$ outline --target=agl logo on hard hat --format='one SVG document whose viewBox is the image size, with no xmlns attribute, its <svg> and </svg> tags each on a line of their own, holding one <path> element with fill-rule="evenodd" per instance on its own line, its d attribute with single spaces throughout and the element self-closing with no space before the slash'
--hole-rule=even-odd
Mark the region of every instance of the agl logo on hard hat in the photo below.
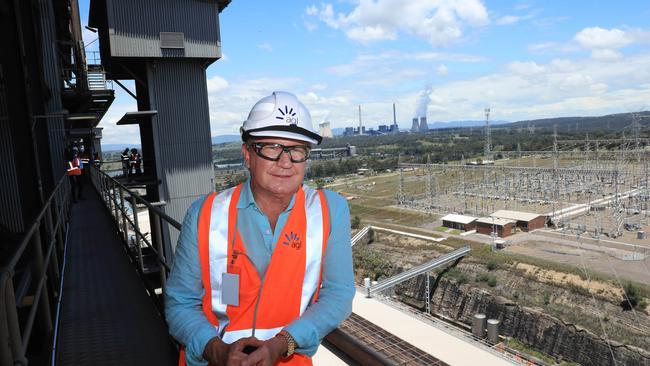
<svg viewBox="0 0 650 366">
<path fill-rule="evenodd" d="M 296 113 L 293 109 L 293 108 L 289 109 L 289 108 L 286 104 L 284 107 L 284 111 L 280 108 L 278 108 L 279 113 L 280 111 L 281 116 L 276 116 L 276 119 L 284 120 L 287 123 L 291 125 L 297 125 L 298 123 L 298 118 L 296 117 Z"/>
</svg>

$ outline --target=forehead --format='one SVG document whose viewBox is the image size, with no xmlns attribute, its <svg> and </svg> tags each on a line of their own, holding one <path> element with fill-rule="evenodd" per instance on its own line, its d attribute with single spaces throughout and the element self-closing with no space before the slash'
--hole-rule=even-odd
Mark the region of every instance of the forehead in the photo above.
<svg viewBox="0 0 650 366">
<path fill-rule="evenodd" d="M 251 142 L 275 143 L 287 146 L 301 145 L 309 147 L 311 145 L 307 142 L 298 140 L 282 138 L 272 137 L 256 137 L 251 140 Z"/>
</svg>

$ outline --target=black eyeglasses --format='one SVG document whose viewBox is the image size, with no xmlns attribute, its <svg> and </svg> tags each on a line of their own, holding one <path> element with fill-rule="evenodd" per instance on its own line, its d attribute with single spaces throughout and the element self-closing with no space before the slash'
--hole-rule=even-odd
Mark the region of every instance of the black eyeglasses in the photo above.
<svg viewBox="0 0 650 366">
<path fill-rule="evenodd" d="M 286 146 L 281 144 L 273 143 L 254 142 L 249 144 L 249 145 L 255 152 L 261 158 L 272 161 L 279 161 L 283 153 L 288 153 L 288 154 L 292 163 L 300 163 L 308 160 L 310 153 L 310 147 L 303 145 L 298 145 Z"/>
</svg>

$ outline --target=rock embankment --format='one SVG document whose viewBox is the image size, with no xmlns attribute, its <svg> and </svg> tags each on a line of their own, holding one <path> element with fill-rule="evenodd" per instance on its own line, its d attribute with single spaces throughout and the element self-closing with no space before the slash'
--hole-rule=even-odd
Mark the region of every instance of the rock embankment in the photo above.
<svg viewBox="0 0 650 366">
<path fill-rule="evenodd" d="M 587 366 L 650 365 L 650 353 L 640 348 L 621 344 L 613 341 L 609 342 L 591 332 L 573 324 L 568 323 L 535 309 L 519 305 L 503 297 L 493 295 L 486 290 L 470 284 L 461 284 L 452 279 L 442 278 L 437 284 L 431 300 L 431 311 L 470 325 L 475 313 L 485 313 L 487 317 L 501 320 L 500 333 L 505 336 L 513 337 L 543 352 L 554 356 L 558 359 L 569 360 Z M 396 294 L 422 303 L 425 292 L 425 281 L 423 277 L 409 282 L 396 289 Z M 435 283 L 435 278 L 431 277 L 431 283 Z"/>
</svg>

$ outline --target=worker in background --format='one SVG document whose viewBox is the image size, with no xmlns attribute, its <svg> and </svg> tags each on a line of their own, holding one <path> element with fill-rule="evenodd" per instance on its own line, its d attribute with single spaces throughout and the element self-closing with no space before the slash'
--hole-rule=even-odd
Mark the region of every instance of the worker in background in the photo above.
<svg viewBox="0 0 650 366">
<path fill-rule="evenodd" d="M 83 184 L 90 183 L 90 169 L 89 167 L 91 159 L 91 155 L 89 151 L 86 150 L 83 141 L 79 146 L 79 157 L 81 162 L 82 170 L 82 174 L 81 179 L 83 180 Z"/>
<path fill-rule="evenodd" d="M 121 154 L 121 158 L 123 174 L 124 177 L 128 177 L 130 172 L 130 161 L 129 148 L 127 147 Z"/>
<path fill-rule="evenodd" d="M 212 193 L 194 203 L 187 212 L 176 248 L 175 258 L 165 292 L 166 316 L 171 334 L 185 346 L 180 359 L 190 365 L 285 365 L 309 365 L 323 337 L 338 326 L 351 312 L 351 305 L 355 290 L 352 263 L 349 210 L 346 200 L 335 192 L 313 189 L 303 184 L 305 170 L 312 146 L 323 140 L 313 129 L 309 111 L 292 93 L 276 92 L 255 103 L 241 130 L 243 143 L 241 149 L 250 177 L 246 182 L 217 194 Z"/>
<path fill-rule="evenodd" d="M 141 166 L 142 159 L 141 156 L 136 148 L 132 148 L 131 150 L 130 161 L 131 170 L 130 174 L 138 174 L 138 175 L 142 173 Z"/>
<path fill-rule="evenodd" d="M 76 203 L 78 199 L 84 199 L 82 195 L 82 188 L 81 177 L 82 173 L 81 164 L 82 164 L 78 154 L 78 149 L 75 145 L 70 151 L 67 163 L 67 172 L 71 186 L 71 194 L 72 202 Z"/>
<path fill-rule="evenodd" d="M 101 157 L 98 152 L 93 152 L 92 159 L 92 163 L 93 163 L 95 167 L 100 168 L 101 166 Z"/>
</svg>

